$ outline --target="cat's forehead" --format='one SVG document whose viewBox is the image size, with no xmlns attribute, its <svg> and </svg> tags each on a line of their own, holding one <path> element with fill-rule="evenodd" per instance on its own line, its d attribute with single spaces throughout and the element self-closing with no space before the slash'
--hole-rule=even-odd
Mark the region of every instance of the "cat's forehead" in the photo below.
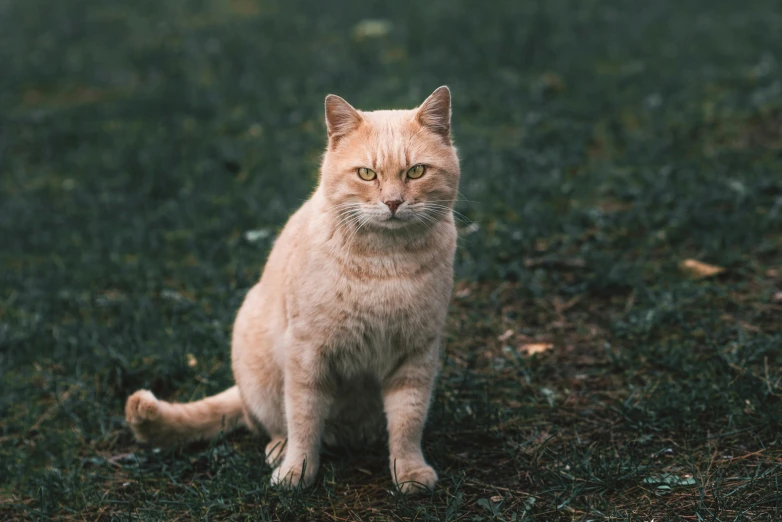
<svg viewBox="0 0 782 522">
<path fill-rule="evenodd" d="M 412 130 L 413 126 L 415 111 L 411 110 L 377 110 L 375 111 L 360 111 L 361 116 L 372 131 L 379 134 L 386 133 L 397 133 L 401 131 L 408 131 Z"/>
<path fill-rule="evenodd" d="M 415 143 L 415 135 L 420 126 L 415 123 L 415 111 L 407 110 L 380 110 L 368 112 L 360 112 L 365 124 L 363 131 L 358 133 L 358 147 L 352 148 L 355 153 L 360 156 L 363 163 L 379 169 L 394 168 L 407 165 L 411 161 L 411 157 L 417 147 Z"/>
</svg>

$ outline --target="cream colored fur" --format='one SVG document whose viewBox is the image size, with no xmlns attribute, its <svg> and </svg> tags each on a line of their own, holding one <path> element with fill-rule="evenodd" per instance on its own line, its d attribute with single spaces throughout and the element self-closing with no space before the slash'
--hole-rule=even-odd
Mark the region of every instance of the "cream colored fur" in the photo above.
<svg viewBox="0 0 782 522">
<path fill-rule="evenodd" d="M 233 329 L 232 364 L 236 385 L 221 394 L 188 404 L 172 404 L 157 399 L 150 391 L 140 390 L 127 399 L 126 419 L 138 440 L 160 445 L 213 436 L 240 424 L 270 435 L 266 458 L 274 468 L 272 483 L 287 487 L 311 484 L 317 475 L 321 443 L 361 445 L 381 435 L 384 423 L 388 433 L 392 477 L 404 493 L 435 486 L 437 475 L 422 456 L 421 439 L 438 365 L 438 352 L 451 293 L 456 235 L 452 212 L 460 174 L 458 159 L 450 137 L 450 91 L 441 86 L 416 110 L 359 112 L 337 96 L 326 97 L 326 118 L 329 140 L 317 189 L 309 200 L 291 217 L 276 241 L 259 282 L 249 291 L 238 313 Z M 424 164 L 426 173 L 416 180 L 407 176 L 409 168 Z M 361 166 L 375 171 L 377 178 L 368 182 L 357 174 Z"/>
</svg>

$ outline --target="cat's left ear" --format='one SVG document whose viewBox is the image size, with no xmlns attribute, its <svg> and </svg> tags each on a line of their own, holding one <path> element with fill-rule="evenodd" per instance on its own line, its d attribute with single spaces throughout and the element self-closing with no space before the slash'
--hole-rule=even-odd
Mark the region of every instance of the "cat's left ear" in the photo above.
<svg viewBox="0 0 782 522">
<path fill-rule="evenodd" d="M 364 120 L 357 110 L 341 97 L 331 94 L 325 98 L 325 118 L 330 145 L 331 146 L 335 145 L 338 140 L 358 128 Z"/>
<path fill-rule="evenodd" d="M 416 115 L 416 119 L 421 125 L 442 136 L 446 139 L 450 139 L 451 105 L 451 95 L 448 86 L 441 86 L 432 93 L 421 105 L 418 109 Z"/>
</svg>

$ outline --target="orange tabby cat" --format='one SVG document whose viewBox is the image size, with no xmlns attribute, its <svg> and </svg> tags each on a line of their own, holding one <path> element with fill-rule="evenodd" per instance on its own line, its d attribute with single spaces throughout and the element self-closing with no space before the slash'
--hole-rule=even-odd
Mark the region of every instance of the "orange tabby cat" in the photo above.
<svg viewBox="0 0 782 522">
<path fill-rule="evenodd" d="M 272 438 L 266 449 L 267 459 L 274 468 L 271 483 L 287 487 L 312 484 L 318 471 L 320 443 L 358 445 L 378 437 L 385 423 L 388 432 L 392 478 L 404 493 L 435 486 L 437 475 L 422 456 L 421 439 L 438 365 L 438 352 L 452 288 L 453 261 L 457 236 L 452 212 L 461 173 L 450 133 L 450 90 L 441 86 L 415 110 L 358 111 L 339 96 L 329 95 L 325 101 L 328 145 L 322 164 L 319 185 L 310 199 L 291 217 L 275 243 L 259 282 L 249 291 L 235 321 L 232 342 L 232 367 L 237 385 L 215 396 L 183 405 L 160 401 L 149 391 L 137 390 L 126 402 L 126 419 L 138 440 L 165 446 L 179 441 L 213 437 L 240 424 L 266 433 Z"/>
</svg>

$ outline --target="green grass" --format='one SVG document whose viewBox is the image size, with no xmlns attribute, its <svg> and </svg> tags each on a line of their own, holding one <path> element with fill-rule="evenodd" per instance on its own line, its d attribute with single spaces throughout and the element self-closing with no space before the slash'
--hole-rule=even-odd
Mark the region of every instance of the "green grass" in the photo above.
<svg viewBox="0 0 782 522">
<path fill-rule="evenodd" d="M 0 2 L 0 519 L 83 520 L 467 520 L 782 521 L 782 4 L 776 0 L 657 0 L 535 0 L 476 3 L 459 0 L 420 2 L 227 0 Z M 359 453 L 327 454 L 316 487 L 289 494 L 269 489 L 262 442 L 243 433 L 162 453 L 140 448 L 123 424 L 123 401 L 135 388 L 146 387 L 163 397 L 189 401 L 230 385 L 229 342 L 231 323 L 244 294 L 257 278 L 276 231 L 313 188 L 324 140 L 321 103 L 328 92 L 338 93 L 360 108 L 412 107 L 442 83 L 453 88 L 455 136 L 463 162 L 463 227 L 444 363 L 425 438 L 425 452 L 442 477 L 432 496 L 409 500 L 393 494 L 383 444 Z M 714 278 L 690 279 L 678 266 L 689 258 L 726 268 Z M 353 28 L 364 19 L 387 20 L 388 34 L 363 36 Z M 553 344 L 549 350 L 529 357 L 520 347 L 533 342 Z"/>
</svg>

